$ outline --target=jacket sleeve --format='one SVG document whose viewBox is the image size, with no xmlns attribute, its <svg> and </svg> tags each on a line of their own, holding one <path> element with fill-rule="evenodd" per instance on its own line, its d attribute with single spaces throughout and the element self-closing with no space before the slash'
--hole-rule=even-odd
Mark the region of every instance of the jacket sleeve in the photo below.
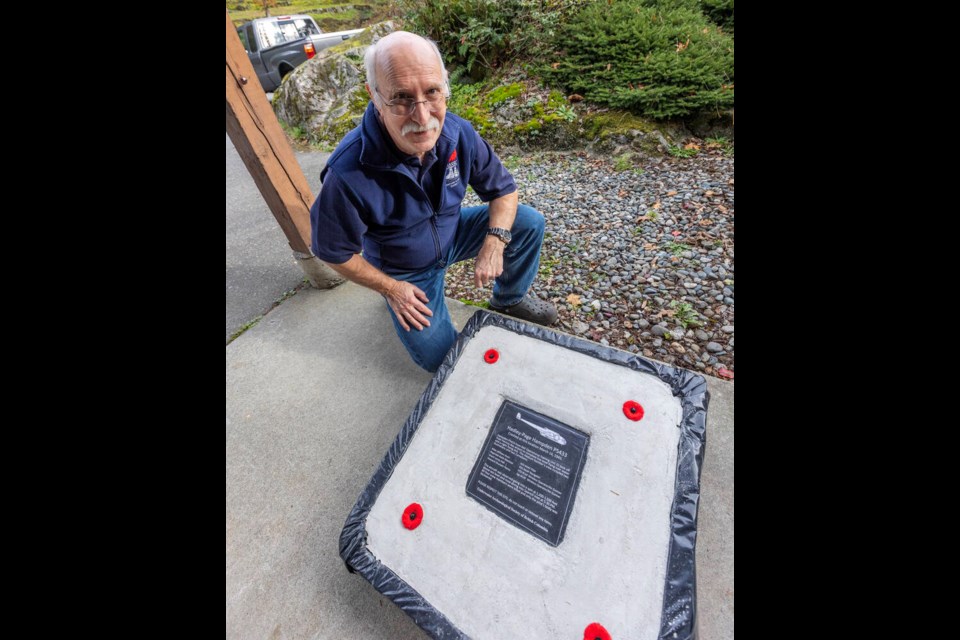
<svg viewBox="0 0 960 640">
<path fill-rule="evenodd" d="M 333 170 L 327 170 L 320 192 L 310 210 L 311 232 L 312 237 L 311 248 L 314 255 L 327 262 L 340 265 L 362 251 L 362 239 L 368 228 L 361 219 L 354 195 L 346 185 Z"/>
<path fill-rule="evenodd" d="M 484 203 L 516 191 L 517 187 L 513 177 L 504 166 L 490 145 L 474 130 L 472 134 L 475 138 L 475 151 L 470 175 L 469 184 Z"/>
</svg>

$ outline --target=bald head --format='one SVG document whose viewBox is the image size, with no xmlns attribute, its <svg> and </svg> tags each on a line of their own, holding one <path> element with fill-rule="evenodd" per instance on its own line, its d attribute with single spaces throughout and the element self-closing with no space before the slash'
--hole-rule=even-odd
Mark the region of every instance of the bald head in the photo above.
<svg viewBox="0 0 960 640">
<path fill-rule="evenodd" d="M 434 72 L 439 74 L 443 81 L 446 95 L 449 97 L 448 75 L 439 50 L 434 42 L 414 33 L 403 31 L 396 31 L 382 38 L 376 43 L 367 48 L 364 60 L 367 82 L 371 88 L 389 91 L 391 87 L 386 86 L 390 79 L 412 72 Z"/>
</svg>

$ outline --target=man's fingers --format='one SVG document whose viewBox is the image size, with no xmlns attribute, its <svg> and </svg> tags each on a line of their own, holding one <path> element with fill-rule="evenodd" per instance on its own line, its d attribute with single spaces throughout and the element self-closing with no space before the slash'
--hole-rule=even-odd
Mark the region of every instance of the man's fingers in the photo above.
<svg viewBox="0 0 960 640">
<path fill-rule="evenodd" d="M 431 325 L 426 316 L 432 316 L 433 312 L 425 303 L 429 303 L 429 299 L 423 291 L 414 285 L 402 282 L 391 292 L 389 301 L 399 324 L 406 331 L 410 331 L 412 327 L 420 331 Z"/>
<path fill-rule="evenodd" d="M 423 302 L 415 299 L 411 305 L 412 308 L 416 311 L 427 316 L 432 316 L 433 314 L 429 307 L 424 303 L 429 301 L 426 296 L 423 292 L 418 290 L 417 297 L 421 298 Z"/>
<path fill-rule="evenodd" d="M 425 293 L 420 289 L 416 287 L 413 287 L 414 295 L 425 303 L 429 303 L 429 300 Z"/>
<path fill-rule="evenodd" d="M 421 330 L 427 326 L 431 326 L 430 325 L 429 321 L 422 315 L 418 312 L 414 310 L 415 311 L 409 311 L 408 315 L 410 319 L 410 323 L 418 330 Z"/>
</svg>

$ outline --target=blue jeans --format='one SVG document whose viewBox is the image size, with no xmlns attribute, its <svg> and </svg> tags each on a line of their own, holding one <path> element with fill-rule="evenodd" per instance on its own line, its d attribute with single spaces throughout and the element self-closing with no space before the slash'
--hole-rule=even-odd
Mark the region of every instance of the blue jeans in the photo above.
<svg viewBox="0 0 960 640">
<path fill-rule="evenodd" d="M 419 272 L 392 275 L 391 277 L 411 283 L 423 290 L 429 300 L 427 305 L 433 313 L 429 326 L 421 330 L 411 327 L 410 331 L 404 330 L 388 305 L 397 334 L 416 365 L 434 373 L 458 335 L 449 314 L 444 297 L 446 269 L 451 265 L 477 256 L 485 238 L 489 219 L 489 206 L 461 208 L 456 236 L 445 260 Z M 544 217 L 537 210 L 525 205 L 519 205 L 512 229 L 512 240 L 504 251 L 504 271 L 494 282 L 491 302 L 498 307 L 511 306 L 521 301 L 529 289 L 538 271 L 540 251 L 544 233 Z"/>
</svg>

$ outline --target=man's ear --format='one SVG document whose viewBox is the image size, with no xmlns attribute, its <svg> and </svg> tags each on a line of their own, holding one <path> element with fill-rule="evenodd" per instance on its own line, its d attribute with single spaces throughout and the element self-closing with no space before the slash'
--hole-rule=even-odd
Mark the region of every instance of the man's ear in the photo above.
<svg viewBox="0 0 960 640">
<path fill-rule="evenodd" d="M 369 97 L 371 101 L 374 101 L 374 96 L 370 86 L 369 83 L 365 83 L 365 87 Z"/>
</svg>

